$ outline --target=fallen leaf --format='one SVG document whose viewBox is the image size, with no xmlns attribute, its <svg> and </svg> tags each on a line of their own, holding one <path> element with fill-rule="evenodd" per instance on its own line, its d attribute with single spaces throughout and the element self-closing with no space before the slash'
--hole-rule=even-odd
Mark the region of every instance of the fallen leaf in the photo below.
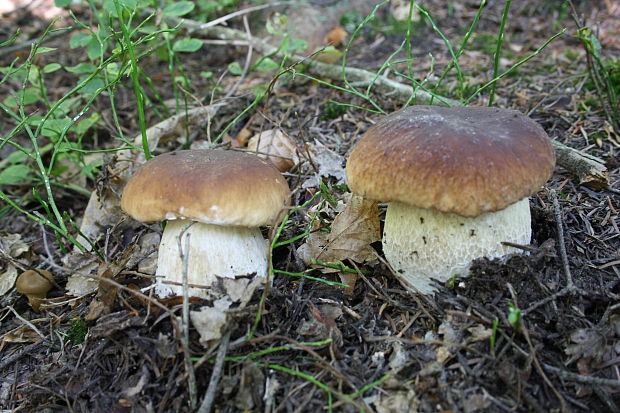
<svg viewBox="0 0 620 413">
<path fill-rule="evenodd" d="M 330 233 L 314 232 L 307 237 L 305 243 L 299 248 L 299 254 L 304 262 L 309 266 L 315 260 L 325 262 L 338 262 L 348 259 L 359 263 L 372 264 L 377 262 L 376 252 L 370 244 L 381 239 L 379 213 L 377 203 L 363 198 L 357 195 L 350 194 L 344 208 L 335 218 L 332 224 Z"/>
<path fill-rule="evenodd" d="M 74 272 L 72 275 L 68 277 L 66 288 L 68 295 L 81 296 L 92 293 L 97 289 L 98 281 L 91 278 L 89 276 L 96 273 L 100 262 L 97 257 L 90 253 L 84 253 L 76 251 L 72 251 L 64 257 L 62 260 L 66 268 Z"/>
<path fill-rule="evenodd" d="M 336 178 L 338 184 L 341 184 L 345 182 L 345 171 L 344 166 L 345 158 L 321 143 L 315 140 L 315 144 L 307 144 L 307 149 L 312 163 L 317 169 L 318 176 L 325 178 L 331 177 Z M 319 178 L 315 176 L 302 184 L 303 188 L 318 187 L 319 185 Z"/>
<path fill-rule="evenodd" d="M 245 412 L 256 411 L 260 411 L 262 406 L 262 392 L 265 382 L 265 378 L 263 373 L 259 367 L 257 367 L 255 363 L 249 360 L 245 360 L 241 371 L 238 391 L 235 397 L 235 406 L 241 411 Z"/>
<path fill-rule="evenodd" d="M 0 273 L 0 295 L 3 295 L 10 290 L 14 286 L 18 273 L 17 269 L 10 262 L 4 272 Z"/>
<path fill-rule="evenodd" d="M 420 402 L 413 390 L 407 391 L 398 391 L 388 394 L 390 395 L 380 394 L 378 401 L 374 402 L 376 413 L 398 413 L 403 412 L 416 413 L 419 409 Z"/>
<path fill-rule="evenodd" d="M 193 325 L 200 335 L 200 343 L 205 346 L 208 345 L 209 341 L 221 338 L 222 334 L 222 329 L 226 323 L 226 312 L 230 307 L 232 303 L 229 297 L 224 297 L 214 301 L 212 306 L 203 306 L 199 311 L 190 311 L 190 318 Z"/>
<path fill-rule="evenodd" d="M 319 340 L 323 340 L 329 338 L 333 339 L 330 347 L 335 357 L 339 359 L 342 357 L 339 348 L 343 342 L 343 338 L 342 333 L 338 327 L 336 321 L 343 314 L 341 308 L 337 306 L 326 304 L 317 306 L 310 302 L 309 305 L 309 319 L 303 322 L 299 329 L 299 334 L 303 336 L 314 337 Z"/>
<path fill-rule="evenodd" d="M 337 47 L 343 44 L 347 38 L 348 34 L 345 29 L 340 26 L 336 26 L 328 33 L 325 39 L 325 42 L 334 46 Z"/>
<path fill-rule="evenodd" d="M 467 342 L 476 342 L 488 340 L 492 335 L 492 329 L 487 328 L 480 324 L 473 327 L 468 328 L 467 330 L 471 335 Z"/>
<path fill-rule="evenodd" d="M 252 135 L 252 133 L 248 128 L 244 127 L 237 134 L 235 138 L 236 144 L 237 142 L 238 147 L 244 147 L 247 145 L 248 141 Z"/>
<path fill-rule="evenodd" d="M 255 135 L 248 141 L 248 150 L 257 152 L 257 156 L 268 160 L 282 172 L 286 172 L 292 169 L 299 161 L 296 151 L 296 147 L 287 135 L 279 129 L 269 129 Z"/>
</svg>

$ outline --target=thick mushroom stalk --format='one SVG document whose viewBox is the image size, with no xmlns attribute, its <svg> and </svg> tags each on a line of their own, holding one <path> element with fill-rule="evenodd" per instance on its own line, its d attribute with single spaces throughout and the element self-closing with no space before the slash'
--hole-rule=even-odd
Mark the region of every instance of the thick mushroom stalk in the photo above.
<svg viewBox="0 0 620 413">
<path fill-rule="evenodd" d="M 519 250 L 502 244 L 504 242 L 526 245 L 530 243 L 531 234 L 529 199 L 525 198 L 500 211 L 484 213 L 476 217 L 464 217 L 459 215 L 411 206 L 397 202 L 390 203 L 386 213 L 383 240 L 383 247 L 386 258 L 403 283 L 425 294 L 434 292 L 431 279 L 436 279 L 443 282 L 455 275 L 466 275 L 473 260 L 480 257 L 496 258 Z"/>
<path fill-rule="evenodd" d="M 206 297 L 210 288 L 218 278 L 224 280 L 228 279 L 266 277 L 267 265 L 268 243 L 263 237 L 259 228 L 237 227 L 208 224 L 179 219 L 168 222 L 162 236 L 158 255 L 157 278 L 155 293 L 161 297 L 183 294 L 183 259 L 187 253 L 187 270 L 188 284 L 200 286 L 204 288 L 189 287 L 188 296 Z M 189 235 L 189 249 L 186 251 L 186 240 Z M 180 244 L 183 254 L 179 249 Z"/>
</svg>

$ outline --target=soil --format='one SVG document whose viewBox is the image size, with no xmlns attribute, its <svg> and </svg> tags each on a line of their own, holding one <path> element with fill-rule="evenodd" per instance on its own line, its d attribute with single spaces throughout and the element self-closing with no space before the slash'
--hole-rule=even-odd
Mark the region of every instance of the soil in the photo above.
<svg viewBox="0 0 620 413">
<path fill-rule="evenodd" d="M 139 249 L 141 238 L 161 231 L 159 224 L 144 225 L 125 218 L 103 231 L 96 243 L 105 259 L 89 254 L 78 255 L 79 265 L 94 264 L 93 274 L 113 281 L 115 285 L 101 280 L 99 293 L 73 298 L 65 293 L 65 284 L 78 265 L 67 258 L 72 246 L 17 210 L 4 207 L 0 223 L 1 273 L 5 277 L 11 268 L 48 268 L 57 276 L 46 311 L 33 313 L 26 298 L 12 289 L 0 298 L 0 409 L 25 412 L 186 412 L 203 402 L 211 381 L 216 384 L 212 411 L 314 412 L 323 410 L 385 412 L 620 411 L 620 144 L 588 82 L 586 58 L 574 33 L 576 25 L 562 2 L 519 1 L 513 3 L 506 29 L 505 66 L 533 52 L 563 27 L 569 30 L 514 73 L 497 84 L 495 106 L 521 110 L 543 125 L 551 138 L 606 161 L 610 185 L 596 190 L 580 185 L 568 171 L 558 166 L 551 180 L 531 200 L 533 240 L 523 253 L 496 260 L 476 259 L 468 276 L 438 286 L 434 297 L 409 293 L 381 261 L 370 265 L 344 264 L 360 269 L 348 289 L 307 278 L 275 273 L 270 289 L 258 289 L 246 307 L 229 313 L 221 338 L 204 344 L 192 325 L 187 344 L 182 339 L 181 300 L 158 300 L 135 293 L 153 280 L 138 264 L 155 253 Z M 344 159 L 360 135 L 379 117 L 354 106 L 370 107 L 367 102 L 297 75 L 279 83 L 257 109 L 237 121 L 224 137 L 225 146 L 238 146 L 242 135 L 280 126 L 300 149 L 319 142 Z M 208 53 L 194 53 L 184 67 L 192 82 L 192 96 L 217 102 L 239 78 L 222 74 L 230 62 L 245 62 L 246 47 L 209 45 Z M 378 9 L 376 23 L 366 26 L 352 45 L 347 65 L 375 71 L 403 41 L 387 8 Z M 493 76 L 484 33 L 497 33 L 505 2 L 489 2 L 476 30 L 472 48 L 461 56 L 467 89 L 473 91 Z M 620 31 L 620 8 L 607 1 L 574 1 L 580 17 L 598 29 L 606 59 L 619 58 L 620 46 L 612 34 Z M 429 23 L 416 25 L 412 72 L 416 79 L 441 74 L 450 57 Z M 423 1 L 447 39 L 462 39 L 477 9 L 477 2 Z M 252 101 L 251 86 L 268 84 L 274 73 L 256 72 L 249 74 L 207 127 L 215 137 Z M 89 111 L 103 118 L 83 145 L 85 149 L 118 147 L 108 99 L 96 99 Z M 316 166 L 307 158 L 287 175 L 295 206 L 305 203 L 319 190 L 309 183 Z M 23 8 L 6 15 L 0 35 L 4 36 L 30 21 L 19 44 L 41 35 L 47 23 Z M 140 132 L 129 78 L 115 96 L 117 115 L 127 137 Z M 143 58 L 145 71 L 164 101 L 173 99 L 169 65 L 153 53 Z M 297 274 L 308 269 L 297 252 L 304 238 L 274 250 L 273 268 Z M 36 64 L 59 63 L 69 66 L 88 60 L 81 50 L 67 48 L 68 31 L 45 44 L 62 49 L 62 54 L 42 55 Z M 54 195 L 59 208 L 79 221 L 90 198 L 59 186 Z M 29 212 L 44 212 L 28 185 L 4 185 L 2 190 Z M 51 101 L 63 96 L 76 83 L 66 70 L 46 76 Z M 197 146 L 206 139 L 204 129 L 162 140 L 155 154 L 176 149 L 188 141 Z M 97 177 L 74 181 L 91 191 L 108 185 L 115 157 L 107 155 Z M 280 239 L 292 239 L 307 230 L 308 208 L 295 212 L 284 228 Z M 334 175 L 323 180 L 337 202 L 345 199 L 346 187 Z M 0 54 L 1 67 L 28 56 L 28 46 Z M 371 96 L 387 112 L 400 108 L 403 103 L 386 94 Z M 146 118 L 149 127 L 165 118 L 163 107 L 154 99 Z M 338 207 L 325 203 L 318 212 L 323 226 L 328 227 Z M 352 106 L 334 119 L 327 115 L 332 99 Z M 452 74 L 438 93 L 455 98 L 456 79 Z M 340 283 L 339 273 L 313 270 L 309 276 Z M 251 21 L 257 33 L 272 14 L 264 11 Z M 11 81 L 0 90 L 2 101 L 22 86 Z M 15 127 L 12 118 L 0 120 L 2 136 Z M 312 6 L 328 14 L 331 2 L 312 2 Z M 487 105 L 489 94 L 483 93 L 470 104 Z M 87 8 L 74 10 L 85 21 L 92 19 Z M 205 302 L 192 299 L 189 309 L 198 310 Z M 12 152 L 11 146 L 0 146 L 3 159 Z M 15 136 L 15 141 L 28 146 L 26 134 Z M 93 302 L 100 302 L 103 309 L 93 316 Z M 232 19 L 230 25 L 244 30 L 240 19 Z M 193 357 L 193 369 L 187 369 L 187 353 Z M 380 242 L 371 246 L 381 255 Z"/>
</svg>

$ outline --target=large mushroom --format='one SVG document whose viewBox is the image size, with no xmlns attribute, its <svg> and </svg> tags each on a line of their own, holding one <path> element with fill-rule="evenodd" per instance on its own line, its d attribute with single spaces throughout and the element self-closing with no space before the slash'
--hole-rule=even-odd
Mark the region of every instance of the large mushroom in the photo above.
<svg viewBox="0 0 620 413">
<path fill-rule="evenodd" d="M 481 257 L 499 257 L 518 250 L 501 243 L 529 244 L 531 239 L 531 224 L 528 196 L 536 192 L 550 177 L 554 169 L 555 156 L 547 134 L 536 122 L 516 111 L 482 107 L 460 107 L 412 106 L 386 116 L 368 130 L 354 148 L 347 162 L 347 180 L 352 191 L 370 199 L 389 202 L 385 219 L 383 247 L 386 258 L 403 284 L 424 293 L 433 293 L 431 278 L 445 281 L 455 275 L 466 275 L 472 260 Z"/>
<path fill-rule="evenodd" d="M 211 287 L 218 278 L 222 280 L 254 276 L 265 277 L 267 269 L 268 242 L 263 238 L 259 226 L 271 225 L 288 200 L 290 191 L 286 181 L 275 167 L 254 155 L 239 152 L 218 150 L 185 150 L 160 155 L 146 162 L 127 183 L 122 196 L 121 208 L 136 220 L 144 222 L 167 220 L 159 249 L 155 293 L 162 297 L 182 294 L 183 259 L 179 245 L 188 255 L 188 284 Z M 189 288 L 189 296 L 209 297 L 209 291 L 204 288 Z M 189 251 L 185 251 L 185 238 L 190 236 Z"/>
</svg>

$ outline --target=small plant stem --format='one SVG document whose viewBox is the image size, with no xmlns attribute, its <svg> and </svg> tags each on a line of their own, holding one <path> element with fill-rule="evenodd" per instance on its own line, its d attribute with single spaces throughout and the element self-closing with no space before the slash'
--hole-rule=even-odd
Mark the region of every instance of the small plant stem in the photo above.
<svg viewBox="0 0 620 413">
<path fill-rule="evenodd" d="M 124 42 L 120 44 L 129 55 L 131 63 L 131 76 L 134 88 L 134 94 L 136 98 L 137 109 L 142 141 L 142 147 L 145 155 L 145 159 L 148 160 L 152 157 L 149 146 L 146 131 L 146 124 L 144 108 L 144 98 L 142 90 L 140 86 L 139 77 L 139 71 L 138 64 L 130 34 L 123 17 L 123 9 L 120 5 L 118 0 L 113 0 L 118 17 L 119 24 L 122 32 Z"/>
<path fill-rule="evenodd" d="M 519 67 L 539 54 L 553 41 L 560 36 L 566 32 L 565 28 L 550 38 L 541 46 L 535 51 L 512 66 L 507 70 L 493 79 L 483 85 L 476 90 L 470 97 L 465 100 L 464 105 L 468 105 L 476 96 L 486 89 L 511 73 Z"/>
<path fill-rule="evenodd" d="M 493 75 L 493 79 L 497 78 L 499 71 L 499 64 L 501 53 L 501 49 L 503 42 L 505 31 L 505 25 L 510 8 L 511 0 L 506 0 L 506 2 L 502 16 L 497 40 L 496 49 L 494 55 Z M 496 86 L 496 83 L 491 84 L 491 89 L 489 93 L 489 101 L 488 105 L 491 106 L 493 105 Z"/>
<path fill-rule="evenodd" d="M 469 28 L 462 41 L 458 51 L 456 55 L 457 60 L 465 50 L 465 48 L 474 30 L 477 25 L 483 10 L 486 5 L 486 0 L 481 0 L 478 10 Z M 440 86 L 446 76 L 451 70 L 454 66 L 454 60 L 451 60 L 447 67 L 439 78 L 433 90 L 433 94 L 437 93 Z M 434 97 L 432 95 L 430 103 L 432 104 Z"/>
</svg>

